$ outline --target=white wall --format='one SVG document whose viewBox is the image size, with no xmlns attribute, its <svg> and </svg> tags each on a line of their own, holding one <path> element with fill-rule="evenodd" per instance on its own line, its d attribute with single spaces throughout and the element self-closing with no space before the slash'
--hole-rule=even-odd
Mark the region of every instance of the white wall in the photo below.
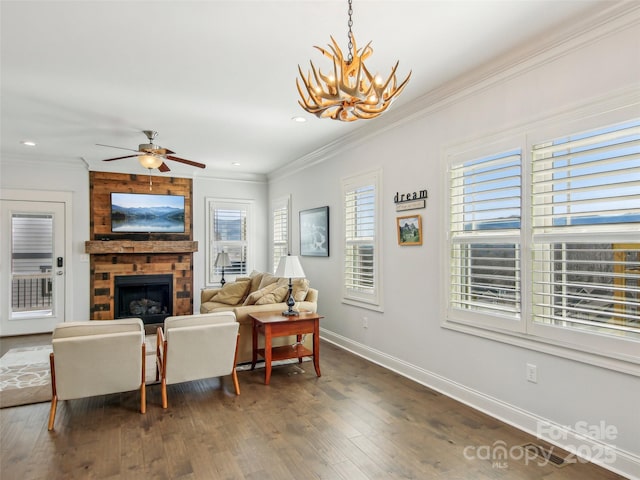
<svg viewBox="0 0 640 480">
<path fill-rule="evenodd" d="M 440 259 L 447 254 L 445 243 L 445 216 L 447 198 L 443 152 L 448 146 L 512 128 L 620 93 L 640 89 L 640 23 L 637 12 L 602 24 L 601 18 L 578 35 L 572 34 L 551 49 L 541 47 L 539 52 L 503 68 L 505 58 L 468 77 L 466 87 L 440 91 L 447 98 L 429 95 L 421 111 L 414 112 L 410 120 L 400 120 L 399 112 L 388 113 L 395 125 L 378 118 L 376 127 L 363 127 L 347 141 L 326 147 L 324 153 L 299 160 L 296 168 L 283 169 L 270 175 L 270 199 L 292 194 L 293 252 L 299 254 L 299 210 L 330 205 L 330 258 L 302 257 L 303 267 L 313 286 L 319 289 L 319 311 L 326 316 L 321 323 L 324 338 L 466 402 L 535 434 L 539 420 L 574 428 L 578 421 L 597 426 L 602 421 L 619 429 L 616 437 L 605 443 L 616 449 L 616 462 L 605 467 L 640 476 L 640 378 L 599 367 L 446 329 L 440 326 L 445 299 L 441 285 L 447 278 Z M 384 314 L 340 303 L 343 256 L 340 178 L 379 167 L 383 168 L 383 272 Z M 409 212 L 423 215 L 424 242 L 422 246 L 398 247 L 395 230 L 396 214 L 393 198 L 396 192 L 411 192 L 425 189 L 429 192 L 426 209 Z M 525 363 L 536 363 L 539 377 L 537 385 L 525 381 Z M 577 440 L 569 430 L 567 439 L 558 442 L 568 447 Z M 368 318 L 368 328 L 363 328 L 363 316 Z"/>
</svg>

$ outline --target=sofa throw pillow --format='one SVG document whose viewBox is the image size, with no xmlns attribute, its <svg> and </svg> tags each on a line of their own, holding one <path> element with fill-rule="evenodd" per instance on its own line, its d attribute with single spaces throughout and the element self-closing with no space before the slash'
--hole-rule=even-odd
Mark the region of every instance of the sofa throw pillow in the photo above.
<svg viewBox="0 0 640 480">
<path fill-rule="evenodd" d="M 309 282 L 305 277 L 300 279 L 293 279 L 292 284 L 292 292 L 295 302 L 301 302 L 305 300 L 309 289 Z"/>
<path fill-rule="evenodd" d="M 260 284 L 264 274 L 263 272 L 259 272 L 255 270 L 253 270 L 250 275 L 251 283 L 250 290 L 249 288 L 249 293 L 257 292 L 260 288 Z"/>
<path fill-rule="evenodd" d="M 278 282 L 279 279 L 280 281 L 280 277 L 277 277 L 269 273 L 264 273 L 262 276 L 261 283 L 260 281 L 259 289 L 261 289 L 271 284 Z"/>
<path fill-rule="evenodd" d="M 225 284 L 222 288 L 212 299 L 212 301 L 229 305 L 237 305 L 242 302 L 250 285 L 249 279 L 244 281 L 230 282 Z"/>
<path fill-rule="evenodd" d="M 255 305 L 261 305 L 279 303 L 284 301 L 288 294 L 288 286 L 284 285 L 280 285 L 276 283 L 275 286 L 277 287 L 271 292 L 266 294 L 256 301 Z"/>
<path fill-rule="evenodd" d="M 275 282 L 263 288 L 249 294 L 246 298 L 243 304 L 244 306 L 256 304 L 256 302 L 264 296 L 274 291 L 278 286 Z"/>
</svg>

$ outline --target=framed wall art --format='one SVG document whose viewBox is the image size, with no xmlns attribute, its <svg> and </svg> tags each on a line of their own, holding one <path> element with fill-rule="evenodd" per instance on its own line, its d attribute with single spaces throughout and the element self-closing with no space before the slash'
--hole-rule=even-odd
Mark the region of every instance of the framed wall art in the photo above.
<svg viewBox="0 0 640 480">
<path fill-rule="evenodd" d="M 300 211 L 299 215 L 300 227 L 300 254 L 303 256 L 314 256 L 329 257 L 329 206 Z"/>
<path fill-rule="evenodd" d="M 398 244 L 401 246 L 422 245 L 422 234 L 421 215 L 412 215 L 410 216 L 397 217 L 397 224 Z"/>
</svg>

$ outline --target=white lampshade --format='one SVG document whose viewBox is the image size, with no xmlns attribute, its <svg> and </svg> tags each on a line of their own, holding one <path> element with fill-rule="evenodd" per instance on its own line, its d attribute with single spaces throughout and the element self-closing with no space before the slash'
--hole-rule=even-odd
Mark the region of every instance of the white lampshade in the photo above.
<svg viewBox="0 0 640 480">
<path fill-rule="evenodd" d="M 228 253 L 224 252 L 219 252 L 217 255 L 214 265 L 216 267 L 228 267 L 232 265 L 230 261 Z"/>
<path fill-rule="evenodd" d="M 274 275 L 278 277 L 289 278 L 305 278 L 305 274 L 300 263 L 298 256 L 287 255 L 281 257 L 276 271 Z"/>
<path fill-rule="evenodd" d="M 137 156 L 140 163 L 144 168 L 151 169 L 158 168 L 163 163 L 163 159 L 159 157 L 153 155 L 145 154 L 147 155 Z"/>
</svg>

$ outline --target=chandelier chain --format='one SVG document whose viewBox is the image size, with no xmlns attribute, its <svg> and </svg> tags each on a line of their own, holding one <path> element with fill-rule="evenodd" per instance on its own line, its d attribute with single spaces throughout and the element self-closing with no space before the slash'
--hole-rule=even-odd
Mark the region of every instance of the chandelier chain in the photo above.
<svg viewBox="0 0 640 480">
<path fill-rule="evenodd" d="M 352 4 L 352 0 L 348 0 L 349 9 L 348 10 L 348 14 L 349 18 L 348 23 L 349 30 L 348 31 L 348 51 L 349 49 L 348 55 L 347 64 L 351 64 L 353 60 L 353 51 L 352 32 L 352 28 L 353 22 L 352 17 L 353 11 Z"/>
</svg>

